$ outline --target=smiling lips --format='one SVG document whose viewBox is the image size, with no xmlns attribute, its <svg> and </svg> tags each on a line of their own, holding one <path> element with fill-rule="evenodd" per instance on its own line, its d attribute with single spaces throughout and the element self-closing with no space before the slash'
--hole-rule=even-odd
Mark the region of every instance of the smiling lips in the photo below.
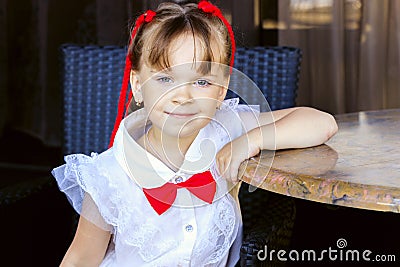
<svg viewBox="0 0 400 267">
<path fill-rule="evenodd" d="M 165 111 L 165 113 L 172 117 L 177 118 L 186 118 L 196 115 L 196 113 L 172 113 Z"/>
</svg>

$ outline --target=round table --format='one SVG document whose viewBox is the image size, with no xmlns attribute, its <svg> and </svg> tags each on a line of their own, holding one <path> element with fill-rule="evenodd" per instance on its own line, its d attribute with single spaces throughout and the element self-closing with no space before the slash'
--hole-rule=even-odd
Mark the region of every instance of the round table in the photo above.
<svg viewBox="0 0 400 267">
<path fill-rule="evenodd" d="M 274 152 L 264 151 L 258 156 L 243 162 L 240 170 L 243 174 L 242 180 L 256 187 L 293 197 L 315 201 L 323 203 L 380 211 L 400 212 L 400 109 L 392 109 L 344 114 L 335 116 L 339 127 L 339 132 L 325 144 L 311 148 L 282 150 Z"/>
</svg>

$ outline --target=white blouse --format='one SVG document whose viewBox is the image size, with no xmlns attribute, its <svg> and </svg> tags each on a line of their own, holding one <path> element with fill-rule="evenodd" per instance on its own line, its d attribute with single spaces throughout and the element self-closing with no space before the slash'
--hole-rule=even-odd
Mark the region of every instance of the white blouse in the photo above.
<svg viewBox="0 0 400 267">
<path fill-rule="evenodd" d="M 114 146 L 101 154 L 92 153 L 91 157 L 81 154 L 69 155 L 65 157 L 66 164 L 52 170 L 60 189 L 66 195 L 77 212 L 98 226 L 112 232 L 112 239 L 101 266 L 235 266 L 238 260 L 242 236 L 242 224 L 238 200 L 229 193 L 234 186 L 218 175 L 215 163 L 215 154 L 222 146 L 243 134 L 247 130 L 255 127 L 259 112 L 257 108 L 238 104 L 238 99 L 225 100 L 212 121 L 201 130 L 187 151 L 184 162 L 179 170 L 175 173 L 162 162 L 145 150 L 136 142 L 150 126 L 146 121 L 146 111 L 142 109 L 132 113 L 123 120 L 115 138 Z M 217 184 L 216 194 L 211 205 L 199 199 L 184 188 L 179 189 L 174 204 L 166 211 L 159 216 L 152 208 L 141 189 L 158 187 L 168 182 L 181 183 L 193 175 L 196 167 L 199 173 L 209 169 Z M 245 113 L 246 122 L 241 119 Z"/>
</svg>

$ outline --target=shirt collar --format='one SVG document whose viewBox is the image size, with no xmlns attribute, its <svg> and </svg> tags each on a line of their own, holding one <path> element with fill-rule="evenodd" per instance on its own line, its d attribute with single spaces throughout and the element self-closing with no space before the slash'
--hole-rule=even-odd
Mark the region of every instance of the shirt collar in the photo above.
<svg viewBox="0 0 400 267">
<path fill-rule="evenodd" d="M 113 151 L 117 160 L 128 176 L 134 180 L 140 187 L 147 188 L 152 188 L 159 187 L 170 181 L 176 177 L 182 177 L 183 181 L 187 179 L 195 173 L 202 172 L 210 168 L 216 154 L 217 148 L 213 141 L 204 135 L 204 130 L 209 124 L 201 130 L 189 148 L 185 156 L 185 159 L 180 169 L 176 172 L 167 167 L 164 163 L 141 147 L 136 141 L 146 132 L 147 128 L 151 126 L 150 122 L 147 118 L 147 113 L 145 109 L 141 109 L 132 113 L 122 120 L 114 140 Z"/>
</svg>

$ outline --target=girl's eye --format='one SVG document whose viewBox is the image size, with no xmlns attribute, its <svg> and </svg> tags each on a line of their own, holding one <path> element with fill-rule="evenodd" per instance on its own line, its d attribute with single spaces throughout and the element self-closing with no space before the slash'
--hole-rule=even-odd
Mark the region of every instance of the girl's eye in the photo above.
<svg viewBox="0 0 400 267">
<path fill-rule="evenodd" d="M 159 77 L 161 78 L 157 78 L 157 82 L 158 81 L 162 83 L 171 83 L 174 81 L 169 77 Z"/>
<path fill-rule="evenodd" d="M 194 83 L 195 86 L 200 87 L 206 87 L 211 85 L 212 84 L 208 81 L 203 79 L 198 79 L 200 80 L 196 80 Z"/>
</svg>

